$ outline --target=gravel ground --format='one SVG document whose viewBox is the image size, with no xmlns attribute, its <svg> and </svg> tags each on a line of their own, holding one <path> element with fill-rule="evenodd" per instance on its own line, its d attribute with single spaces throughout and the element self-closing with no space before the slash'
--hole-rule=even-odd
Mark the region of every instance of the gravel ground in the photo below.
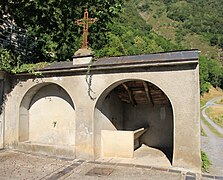
<svg viewBox="0 0 223 180">
<path fill-rule="evenodd" d="M 71 160 L 61 159 L 45 156 L 28 154 L 22 153 L 15 151 L 0 151 L 0 180 L 32 180 L 34 179 L 39 180 L 44 180 L 71 179 L 86 180 L 90 179 L 95 180 L 100 179 L 109 180 L 115 180 L 119 179 L 128 180 L 160 180 L 164 179 L 169 180 L 183 180 L 187 177 L 190 177 L 195 180 L 196 174 L 190 173 L 188 176 L 185 171 L 184 173 L 180 171 L 175 170 L 161 169 L 156 169 L 149 166 L 137 166 L 124 164 L 120 165 L 116 164 L 108 164 L 97 162 L 92 162 L 76 160 Z"/>
</svg>

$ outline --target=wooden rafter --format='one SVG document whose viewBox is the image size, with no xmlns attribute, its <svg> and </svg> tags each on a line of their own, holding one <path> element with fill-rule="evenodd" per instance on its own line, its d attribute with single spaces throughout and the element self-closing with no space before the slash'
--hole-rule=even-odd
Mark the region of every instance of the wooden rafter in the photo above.
<svg viewBox="0 0 223 180">
<path fill-rule="evenodd" d="M 133 106 L 136 106 L 137 104 L 133 96 L 131 91 L 126 84 L 123 83 L 122 85 L 127 92 L 131 103 Z"/>
<path fill-rule="evenodd" d="M 154 103 L 152 97 L 150 93 L 149 88 L 146 82 L 143 81 L 143 83 L 146 94 L 148 101 L 149 102 L 151 102 L 154 107 Z"/>
</svg>

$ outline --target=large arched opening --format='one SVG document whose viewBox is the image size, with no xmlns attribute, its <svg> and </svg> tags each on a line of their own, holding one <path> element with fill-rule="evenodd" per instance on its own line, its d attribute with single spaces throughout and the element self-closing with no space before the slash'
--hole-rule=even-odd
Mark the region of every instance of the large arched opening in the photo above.
<svg viewBox="0 0 223 180">
<path fill-rule="evenodd" d="M 20 105 L 19 128 L 19 142 L 29 143 L 30 144 L 34 143 L 35 144 L 55 146 L 75 146 L 75 111 L 74 104 L 71 98 L 67 92 L 60 86 L 56 84 L 52 83 L 41 83 L 36 85 L 27 91 L 22 100 Z"/>
<path fill-rule="evenodd" d="M 139 136 L 137 142 L 134 139 L 134 159 L 138 156 L 148 156 L 160 154 L 160 156 L 165 156 L 166 159 L 171 165 L 173 160 L 174 136 L 174 121 L 173 110 L 169 97 L 159 87 L 152 83 L 144 80 L 135 79 L 133 80 L 125 80 L 117 82 L 113 84 L 104 90 L 98 99 L 95 108 L 94 120 L 95 138 L 94 145 L 95 143 L 95 156 L 98 158 L 103 156 L 102 151 L 103 147 L 102 138 L 102 130 L 121 131 L 130 131 L 137 132 L 141 129 L 145 129 Z M 117 141 L 121 140 L 117 137 Z M 123 143 L 122 141 L 117 143 Z"/>
</svg>

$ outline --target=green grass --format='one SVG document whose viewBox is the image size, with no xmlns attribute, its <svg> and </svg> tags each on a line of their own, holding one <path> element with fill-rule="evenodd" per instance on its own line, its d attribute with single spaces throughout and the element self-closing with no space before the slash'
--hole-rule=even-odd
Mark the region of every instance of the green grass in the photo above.
<svg viewBox="0 0 223 180">
<path fill-rule="evenodd" d="M 206 110 L 207 115 L 211 118 L 209 119 L 211 119 L 217 124 L 221 127 L 223 128 L 223 108 L 220 106 L 212 106 L 210 107 Z"/>
<path fill-rule="evenodd" d="M 215 102 L 218 104 L 222 104 L 223 106 L 223 98 L 217 101 Z"/>
<path fill-rule="evenodd" d="M 208 102 L 203 99 L 201 99 L 200 102 L 200 107 L 202 107 L 207 103 L 205 102 Z"/>
<path fill-rule="evenodd" d="M 223 134 L 219 133 L 206 119 L 202 116 L 202 115 L 201 113 L 201 118 L 206 126 L 208 126 L 208 127 L 212 133 L 216 135 L 218 137 L 223 138 Z"/>
<path fill-rule="evenodd" d="M 202 172 L 209 172 L 209 171 L 211 164 L 211 163 L 208 157 L 204 151 L 201 151 L 202 166 Z"/>
<path fill-rule="evenodd" d="M 201 136 L 207 136 L 207 135 L 203 129 L 202 127 L 201 129 Z"/>
<path fill-rule="evenodd" d="M 205 93 L 201 96 L 200 101 L 200 107 L 202 107 L 210 100 L 214 98 L 219 96 L 223 96 L 223 90 L 219 88 L 216 88 L 212 87 L 210 88 L 208 93 Z"/>
</svg>

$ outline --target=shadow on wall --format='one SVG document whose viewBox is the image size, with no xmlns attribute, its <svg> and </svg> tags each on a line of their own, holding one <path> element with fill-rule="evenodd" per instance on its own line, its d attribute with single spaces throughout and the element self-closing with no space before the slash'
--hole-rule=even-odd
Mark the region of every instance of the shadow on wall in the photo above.
<svg viewBox="0 0 223 180">
<path fill-rule="evenodd" d="M 27 92 L 22 101 L 20 107 L 19 140 L 21 142 L 31 142 L 43 144 L 54 145 L 75 145 L 75 112 L 74 105 L 72 100 L 66 91 L 61 87 L 55 84 L 44 84 L 38 88 L 32 88 Z"/>
<path fill-rule="evenodd" d="M 68 103 L 69 103 L 72 108 L 75 109 L 74 106 L 73 102 L 71 98 L 65 90 L 59 86 L 55 84 L 52 84 L 45 86 L 40 89 L 35 95 L 32 99 L 31 104 L 30 102 L 30 107 L 37 101 L 43 98 L 56 97 L 63 99 Z M 40 93 L 41 91 L 45 93 Z"/>
<path fill-rule="evenodd" d="M 160 88 L 151 83 L 139 80 L 129 81 L 123 83 L 118 85 L 105 95 L 101 95 L 106 98 L 99 98 L 96 106 L 95 121 L 95 130 L 97 135 L 95 137 L 95 146 L 96 152 L 100 144 L 100 134 L 101 130 L 118 130 L 135 131 L 141 128 L 148 129 L 139 137 L 140 145 L 144 144 L 150 147 L 158 149 L 164 152 L 171 163 L 172 163 L 173 153 L 173 112 L 171 104 L 167 97 Z M 96 156 L 100 156 L 100 151 L 99 149 Z"/>
</svg>

